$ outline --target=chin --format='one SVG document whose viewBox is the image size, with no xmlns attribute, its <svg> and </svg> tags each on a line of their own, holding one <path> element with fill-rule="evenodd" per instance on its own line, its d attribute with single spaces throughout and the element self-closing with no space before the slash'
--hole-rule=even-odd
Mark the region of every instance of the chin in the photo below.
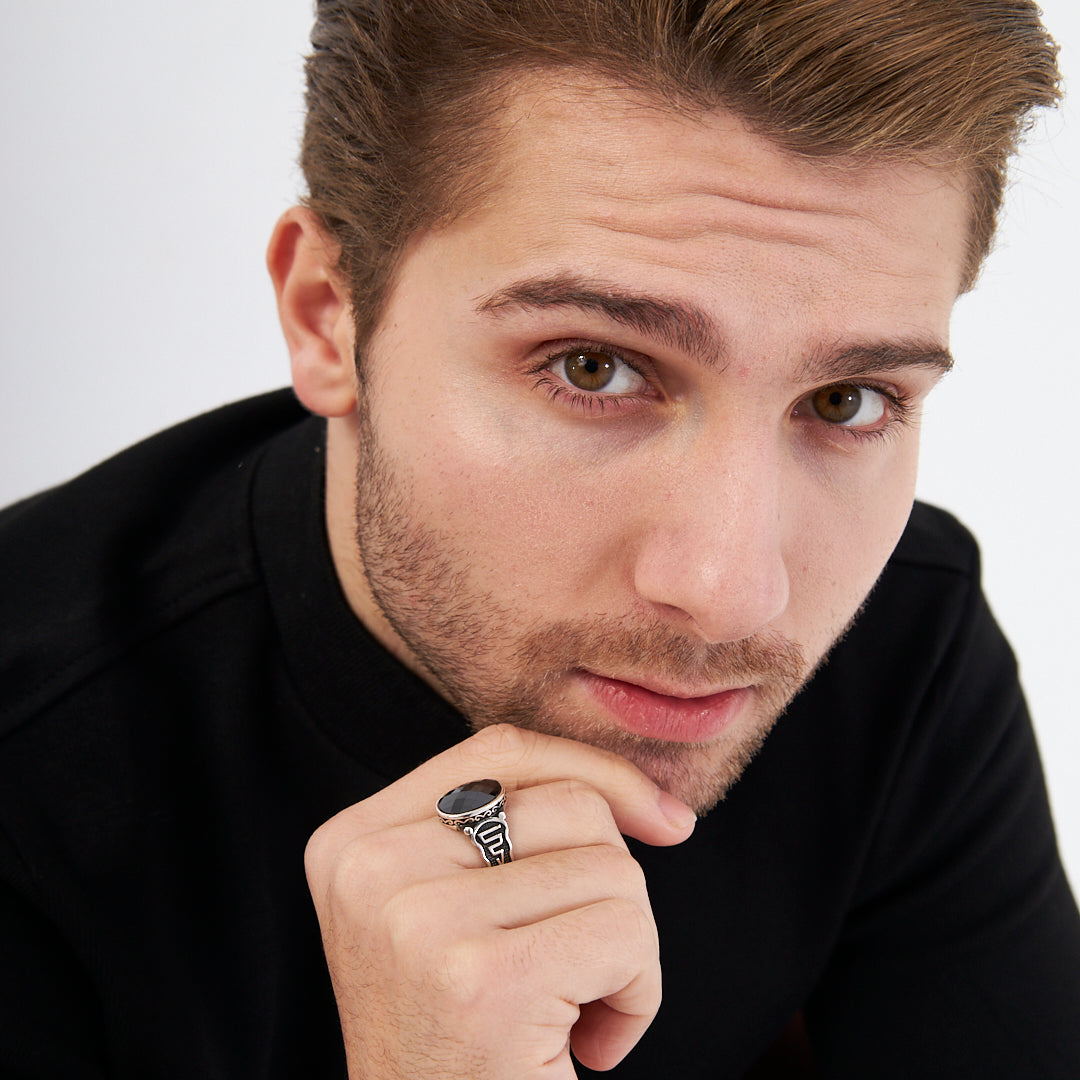
<svg viewBox="0 0 1080 1080">
<path fill-rule="evenodd" d="M 472 724 L 474 730 L 500 722 L 508 722 L 539 733 L 578 741 L 619 755 L 629 761 L 661 788 L 690 806 L 700 818 L 725 798 L 763 744 L 777 717 L 749 728 L 737 723 L 715 740 L 705 744 L 664 742 L 629 733 L 592 717 L 580 716 L 574 719 L 558 719 L 536 713 L 512 718 L 504 716 Z"/>
</svg>

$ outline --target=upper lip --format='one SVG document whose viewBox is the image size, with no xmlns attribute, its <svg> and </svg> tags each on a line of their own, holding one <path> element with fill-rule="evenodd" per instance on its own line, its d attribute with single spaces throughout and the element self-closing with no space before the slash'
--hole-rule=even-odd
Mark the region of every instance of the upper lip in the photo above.
<svg viewBox="0 0 1080 1080">
<path fill-rule="evenodd" d="M 581 669 L 586 674 L 609 681 L 625 683 L 648 691 L 655 694 L 685 700 L 710 697 L 723 693 L 747 688 L 746 684 L 689 688 L 660 685 L 654 681 L 637 676 L 628 677 L 605 674 L 585 669 Z"/>
</svg>

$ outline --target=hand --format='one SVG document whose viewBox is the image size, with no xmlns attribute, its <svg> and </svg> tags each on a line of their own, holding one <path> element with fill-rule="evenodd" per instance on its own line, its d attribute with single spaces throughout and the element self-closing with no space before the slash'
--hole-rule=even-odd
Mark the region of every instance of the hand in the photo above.
<svg viewBox="0 0 1080 1080">
<path fill-rule="evenodd" d="M 607 1070 L 619 1062 L 647 1029 L 661 1002 L 661 978 L 656 930 L 641 869 L 628 852 L 621 833 L 658 846 L 679 843 L 693 831 L 693 813 L 619 756 L 582 744 L 500 725 L 485 730 L 431 760 L 376 795 L 341 812 L 314 833 L 306 853 L 308 879 L 320 924 L 353 1080 L 565 1080 L 575 1076 L 569 1047 L 587 1067 Z M 507 792 L 507 817 L 514 846 L 514 862 L 489 868 L 468 838 L 445 827 L 435 815 L 435 800 L 460 783 L 488 777 L 500 780 Z"/>
</svg>

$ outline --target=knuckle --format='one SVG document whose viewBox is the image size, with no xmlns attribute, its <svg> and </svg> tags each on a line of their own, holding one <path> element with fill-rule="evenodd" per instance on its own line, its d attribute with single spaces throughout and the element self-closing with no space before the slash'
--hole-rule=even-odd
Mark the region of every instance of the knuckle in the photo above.
<svg viewBox="0 0 1080 1080">
<path fill-rule="evenodd" d="M 363 803 L 358 803 L 343 810 L 326 821 L 313 832 L 305 846 L 304 863 L 309 882 L 323 880 L 337 863 L 343 852 L 347 851 L 357 839 L 366 835 L 370 827 L 362 811 Z"/>
<path fill-rule="evenodd" d="M 323 883 L 323 893 L 336 910 L 351 911 L 378 906 L 382 897 L 392 890 L 395 875 L 400 872 L 400 865 L 390 844 L 384 834 L 368 834 L 354 839 L 336 852 L 329 864 L 322 867 L 319 876 Z"/>
<path fill-rule="evenodd" d="M 471 937 L 453 941 L 439 951 L 437 963 L 429 968 L 428 977 L 444 1003 L 460 1014 L 476 1017 L 486 1016 L 491 1006 L 497 1004 L 498 987 L 506 985 L 504 980 L 498 977 L 502 962 L 488 941 Z"/>
<path fill-rule="evenodd" d="M 609 923 L 614 939 L 624 943 L 633 952 L 658 957 L 658 937 L 654 920 L 650 912 L 634 900 L 624 897 L 614 897 L 607 902 Z"/>
<path fill-rule="evenodd" d="M 641 865 L 629 852 L 625 847 L 611 847 L 610 852 L 610 858 L 613 864 L 612 875 L 617 877 L 628 895 L 647 898 L 647 887 L 645 874 Z"/>
<path fill-rule="evenodd" d="M 635 903 L 648 905 L 647 889 L 645 875 L 643 869 L 624 846 L 608 843 L 602 843 L 594 846 L 590 851 L 593 872 L 599 875 L 607 885 L 610 896 L 628 898 Z"/>
<path fill-rule="evenodd" d="M 353 841 L 343 854 L 343 860 L 348 876 L 349 887 L 366 895 L 392 885 L 402 869 L 400 847 L 395 837 L 386 832 L 365 835 Z"/>
<path fill-rule="evenodd" d="M 439 984 L 444 993 L 454 996 L 466 1004 L 472 1004 L 487 982 L 483 977 L 483 972 L 487 965 L 481 960 L 481 950 L 473 938 L 453 942 L 442 951 L 438 970 Z"/>
<path fill-rule="evenodd" d="M 410 884 L 387 897 L 380 907 L 379 920 L 382 931 L 392 951 L 407 958 L 418 944 L 417 938 L 423 939 L 427 934 L 430 924 L 420 887 Z"/>
<path fill-rule="evenodd" d="M 305 871 L 309 885 L 314 892 L 323 882 L 328 864 L 332 857 L 332 852 L 326 825 L 319 828 L 308 840 L 304 853 L 304 863 Z"/>
<path fill-rule="evenodd" d="M 536 751 L 539 738 L 535 733 L 529 732 L 507 723 L 485 726 L 470 739 L 471 748 L 479 758 L 480 762 L 498 769 L 518 769 L 524 766 Z"/>
<path fill-rule="evenodd" d="M 464 986 L 464 971 L 458 966 L 448 964 L 448 957 L 453 957 L 455 939 L 438 905 L 432 903 L 431 891 L 420 882 L 406 887 L 386 898 L 371 920 L 371 930 L 377 942 L 376 952 L 401 984 L 423 993 L 435 991 L 442 995 L 454 994 L 457 988 Z"/>
<path fill-rule="evenodd" d="M 592 832 L 610 832 L 613 828 L 617 832 L 609 803 L 602 793 L 590 784 L 579 779 L 569 779 L 550 785 L 552 797 L 563 813 L 570 813 L 581 825 L 589 827 Z"/>
</svg>

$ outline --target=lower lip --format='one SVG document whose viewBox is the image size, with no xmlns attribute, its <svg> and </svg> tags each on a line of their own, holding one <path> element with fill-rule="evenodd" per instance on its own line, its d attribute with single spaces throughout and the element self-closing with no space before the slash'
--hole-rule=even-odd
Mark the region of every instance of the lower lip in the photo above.
<svg viewBox="0 0 1080 1080">
<path fill-rule="evenodd" d="M 640 686 L 583 672 L 584 680 L 589 691 L 606 709 L 624 730 L 651 739 L 683 743 L 703 743 L 714 739 L 737 718 L 751 693 L 751 687 L 738 688 L 702 697 L 682 698 L 656 693 Z"/>
</svg>

